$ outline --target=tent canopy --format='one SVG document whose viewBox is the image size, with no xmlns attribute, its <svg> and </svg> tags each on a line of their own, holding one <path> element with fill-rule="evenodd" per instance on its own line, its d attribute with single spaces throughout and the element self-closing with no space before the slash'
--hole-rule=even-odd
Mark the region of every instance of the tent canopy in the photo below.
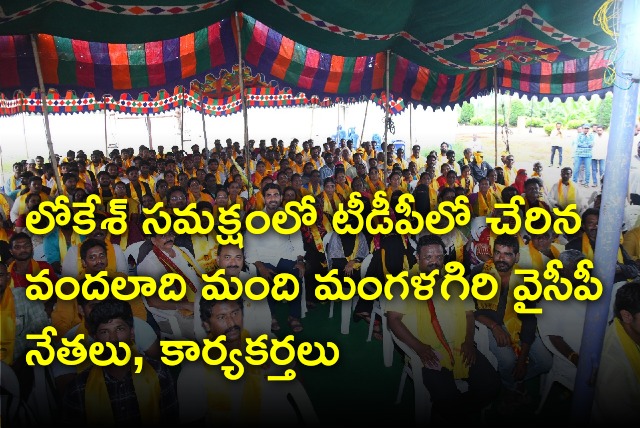
<svg viewBox="0 0 640 428">
<path fill-rule="evenodd" d="M 6 94 L 0 105 L 39 107 L 24 94 L 12 94 L 19 89 L 28 94 L 37 85 L 34 58 L 28 34 L 37 34 L 38 53 L 46 86 L 57 88 L 61 94 L 72 89 L 79 100 L 86 91 L 92 98 L 106 94 L 137 100 L 141 91 L 153 93 L 141 96 L 145 101 L 160 97 L 157 91 L 193 95 L 192 108 L 199 109 L 202 94 L 206 103 L 237 104 L 238 82 L 237 58 L 238 40 L 233 13 L 240 12 L 241 39 L 245 85 L 263 98 L 256 101 L 276 106 L 306 103 L 326 99 L 350 101 L 380 97 L 384 89 L 386 50 L 390 50 L 391 95 L 414 104 L 442 107 L 455 104 L 491 90 L 494 66 L 498 72 L 498 88 L 531 95 L 563 97 L 601 93 L 609 89 L 604 79 L 614 41 L 592 20 L 602 1 L 564 0 L 551 2 L 544 0 L 496 0 L 490 4 L 469 0 L 443 2 L 368 0 L 214 0 L 202 3 L 195 0 L 154 0 L 152 5 L 129 2 L 105 2 L 89 0 L 0 0 L 0 69 L 0 90 Z M 178 106 L 187 101 L 179 94 Z"/>
</svg>

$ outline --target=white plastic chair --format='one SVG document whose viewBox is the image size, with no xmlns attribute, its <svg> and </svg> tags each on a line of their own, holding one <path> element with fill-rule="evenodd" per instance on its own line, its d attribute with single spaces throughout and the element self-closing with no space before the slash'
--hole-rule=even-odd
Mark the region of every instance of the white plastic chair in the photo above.
<svg viewBox="0 0 640 428">
<path fill-rule="evenodd" d="M 145 241 L 141 241 L 132 244 L 128 246 L 124 252 L 125 259 L 129 264 L 129 256 L 132 256 L 134 260 L 134 266 L 129 265 L 129 275 L 137 275 L 137 261 L 140 248 Z"/>
<path fill-rule="evenodd" d="M 417 426 L 424 426 L 430 423 L 432 406 L 430 393 L 423 382 L 422 371 L 424 364 L 416 352 L 403 342 L 398 339 L 391 331 L 388 331 L 388 335 L 397 346 L 405 353 L 405 364 L 402 372 L 396 400 L 396 405 L 401 402 L 407 376 L 412 379 L 414 384 L 415 420 Z"/>
<path fill-rule="evenodd" d="M 0 361 L 0 386 L 3 392 L 1 396 L 1 414 L 3 419 L 4 425 L 26 426 L 35 424 L 35 418 L 31 410 L 26 403 L 21 400 L 20 387 L 19 381 L 12 367 Z"/>
<path fill-rule="evenodd" d="M 149 305 L 145 297 L 141 297 L 147 311 L 152 314 L 152 315 L 160 329 L 161 340 L 178 340 L 185 339 L 192 335 L 183 335 L 182 329 L 176 315 L 176 311 L 159 309 L 149 306 Z M 191 325 L 191 329 L 193 330 L 193 325 Z"/>
<path fill-rule="evenodd" d="M 489 334 L 492 334 L 487 327 L 483 324 L 477 321 L 476 320 L 475 325 L 476 330 L 474 336 L 474 341 L 475 341 L 477 350 L 480 352 L 486 357 L 493 367 L 496 371 L 498 366 L 498 361 L 495 355 L 490 351 L 489 342 Z"/>
<path fill-rule="evenodd" d="M 302 420 L 300 425 L 311 426 L 320 426 L 320 422 L 309 397 L 306 391 L 302 385 L 298 380 L 288 382 L 288 389 L 287 393 L 292 399 L 299 411 Z"/>
<path fill-rule="evenodd" d="M 540 392 L 541 396 L 540 404 L 535 412 L 537 415 L 541 412 L 554 382 L 558 382 L 566 388 L 573 392 L 575 382 L 575 378 L 577 371 L 577 367 L 572 364 L 565 356 L 561 354 L 551 342 L 548 335 L 544 334 L 539 336 L 545 346 L 553 355 L 552 365 L 550 371 L 546 374 L 541 376 Z"/>
<path fill-rule="evenodd" d="M 341 334 L 349 334 L 351 318 L 354 309 L 357 302 L 357 295 L 353 298 L 348 300 L 343 300 L 341 304 Z M 334 232 L 328 232 L 323 239 L 323 244 L 325 251 L 325 255 L 329 245 L 330 240 Z M 365 268 L 370 262 L 370 258 L 369 256 L 362 262 L 361 272 L 366 272 Z M 330 301 L 329 318 L 333 318 L 334 310 L 334 301 Z M 327 263 L 331 263 L 328 259 Z"/>
<path fill-rule="evenodd" d="M 0 362 L 0 386 L 4 392 L 1 396 L 1 413 L 5 424 L 16 424 L 20 405 L 20 386 L 17 378 L 12 368 L 3 362 Z"/>
<path fill-rule="evenodd" d="M 46 261 L 46 258 L 44 250 L 44 245 L 42 244 L 35 247 L 34 246 L 33 253 L 33 259 L 37 261 Z"/>
<path fill-rule="evenodd" d="M 53 420 L 53 416 L 57 408 L 56 400 L 54 395 L 53 382 L 50 376 L 49 367 L 39 366 L 34 366 L 34 382 L 32 390 L 27 400 L 29 408 L 33 409 L 36 416 L 40 424 L 46 425 Z"/>
</svg>

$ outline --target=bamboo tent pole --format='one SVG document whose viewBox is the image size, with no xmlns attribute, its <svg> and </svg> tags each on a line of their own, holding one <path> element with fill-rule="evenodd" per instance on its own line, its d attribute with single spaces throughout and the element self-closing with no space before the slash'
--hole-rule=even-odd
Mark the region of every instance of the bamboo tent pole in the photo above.
<svg viewBox="0 0 640 428">
<path fill-rule="evenodd" d="M 39 85 L 39 91 L 41 96 L 43 117 L 44 118 L 45 132 L 49 154 L 54 173 L 55 179 L 59 193 L 62 194 L 63 190 L 60 174 L 58 168 L 58 164 L 56 159 L 51 136 L 47 105 L 46 94 L 40 61 L 36 38 L 35 34 L 31 34 L 30 36 Z"/>
<path fill-rule="evenodd" d="M 242 49 L 241 30 L 239 22 L 239 16 L 238 12 L 235 12 L 235 21 L 237 33 L 238 52 L 239 80 L 239 86 L 242 106 L 244 134 L 245 164 L 247 180 L 250 180 L 250 163 L 251 163 L 249 142 L 248 119 L 248 108 L 246 100 L 246 94 L 244 85 L 243 70 Z"/>
</svg>

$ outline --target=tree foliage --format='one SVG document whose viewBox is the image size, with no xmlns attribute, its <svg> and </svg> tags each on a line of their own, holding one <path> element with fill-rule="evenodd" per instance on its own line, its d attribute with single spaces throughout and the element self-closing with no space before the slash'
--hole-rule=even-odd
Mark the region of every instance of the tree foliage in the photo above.
<svg viewBox="0 0 640 428">
<path fill-rule="evenodd" d="M 458 122 L 461 124 L 469 124 L 471 120 L 474 116 L 475 109 L 472 103 L 464 102 L 462 106 Z"/>
<path fill-rule="evenodd" d="M 596 123 L 604 127 L 609 127 L 611 118 L 612 106 L 613 97 L 611 93 L 608 93 L 599 105 L 596 114 Z"/>
</svg>

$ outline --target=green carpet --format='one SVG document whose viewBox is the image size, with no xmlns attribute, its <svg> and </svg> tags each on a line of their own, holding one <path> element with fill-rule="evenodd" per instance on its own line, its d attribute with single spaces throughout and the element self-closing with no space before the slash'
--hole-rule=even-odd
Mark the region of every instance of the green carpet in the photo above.
<svg viewBox="0 0 640 428">
<path fill-rule="evenodd" d="M 404 359 L 397 349 L 394 353 L 393 367 L 384 367 L 381 341 L 367 342 L 368 326 L 364 321 L 357 323 L 351 322 L 349 335 L 340 334 L 340 321 L 341 303 L 336 304 L 333 318 L 328 318 L 329 306 L 327 302 L 310 311 L 303 320 L 304 331 L 296 336 L 295 344 L 304 341 L 325 343 L 331 341 L 337 345 L 340 351 L 340 359 L 334 367 L 307 367 L 297 363 L 298 377 L 306 389 L 322 425 L 380 426 L 406 426 L 415 424 L 413 382 L 407 378 L 401 403 L 395 405 Z M 539 378 L 527 382 L 527 387 L 533 403 L 522 408 L 520 414 L 511 416 L 499 415 L 496 404 L 484 412 L 484 418 L 478 417 L 477 425 L 510 426 L 567 425 L 569 421 L 570 395 L 567 390 L 556 383 L 553 388 L 540 415 L 533 415 L 539 401 Z M 281 326 L 278 337 L 283 337 L 292 333 L 286 321 L 288 305 L 277 304 L 276 314 Z"/>
</svg>

